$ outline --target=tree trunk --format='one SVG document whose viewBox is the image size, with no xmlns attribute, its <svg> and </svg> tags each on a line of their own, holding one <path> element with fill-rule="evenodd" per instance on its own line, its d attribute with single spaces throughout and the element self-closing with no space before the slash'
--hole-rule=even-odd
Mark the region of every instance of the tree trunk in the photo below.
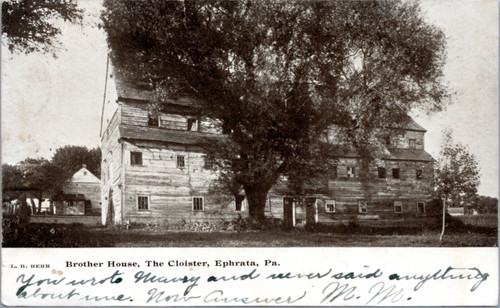
<svg viewBox="0 0 500 308">
<path fill-rule="evenodd" d="M 442 216 L 442 230 L 440 236 L 440 242 L 442 242 L 442 240 L 445 230 L 445 221 L 446 207 L 446 203 L 445 199 L 443 199 L 443 203 Z"/>
<path fill-rule="evenodd" d="M 267 194 L 269 189 L 257 188 L 253 188 L 245 187 L 245 191 L 248 202 L 249 210 L 249 217 L 251 221 L 256 222 L 262 222 L 265 220 L 265 216 L 264 212 L 266 204 Z"/>
</svg>

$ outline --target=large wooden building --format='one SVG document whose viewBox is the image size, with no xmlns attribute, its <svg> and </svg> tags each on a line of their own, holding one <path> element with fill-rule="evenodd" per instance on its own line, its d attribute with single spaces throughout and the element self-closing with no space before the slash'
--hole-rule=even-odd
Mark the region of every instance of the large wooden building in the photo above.
<svg viewBox="0 0 500 308">
<path fill-rule="evenodd" d="M 211 162 L 206 160 L 199 142 L 206 138 L 221 138 L 222 134 L 211 121 L 196 114 L 189 99 L 170 100 L 162 113 L 151 114 L 149 102 L 155 99 L 154 92 L 109 73 L 107 77 L 107 89 L 104 103 L 101 129 L 102 151 L 102 185 L 101 194 L 103 223 L 149 222 L 168 223 L 179 221 L 204 221 L 225 219 L 230 220 L 240 215 L 244 217 L 249 214 L 244 196 L 223 198 L 210 193 L 210 185 L 217 176 Z M 308 220 L 325 223 L 358 220 L 403 220 L 425 216 L 427 205 L 431 198 L 432 158 L 425 150 L 424 143 L 425 130 L 411 119 L 388 144 L 383 157 L 370 172 L 372 179 L 368 185 L 360 180 L 359 159 L 353 154 L 347 154 L 340 158 L 336 167 L 321 187 L 305 196 L 298 202 L 292 198 L 282 184 L 277 184 L 269 193 L 265 210 L 268 217 L 279 219 L 290 225 L 301 225 Z"/>
</svg>

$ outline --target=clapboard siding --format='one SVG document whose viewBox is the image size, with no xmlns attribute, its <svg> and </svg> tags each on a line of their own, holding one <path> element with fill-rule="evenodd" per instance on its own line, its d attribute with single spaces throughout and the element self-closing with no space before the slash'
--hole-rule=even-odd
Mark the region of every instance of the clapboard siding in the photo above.
<svg viewBox="0 0 500 308">
<path fill-rule="evenodd" d="M 218 176 L 214 171 L 205 169 L 205 155 L 194 148 L 178 146 L 151 144 L 144 142 L 135 143 L 129 142 L 123 142 L 124 150 L 124 185 L 126 189 L 124 193 L 124 216 L 130 221 L 143 221 L 149 218 L 156 220 L 180 221 L 185 220 L 189 221 L 196 220 L 229 219 L 233 219 L 241 215 L 246 215 L 246 212 L 236 212 L 233 200 L 220 203 L 220 198 L 211 195 L 209 189 L 211 182 Z M 130 152 L 142 152 L 142 165 L 130 165 Z M 193 210 L 193 196 L 204 197 L 204 211 Z M 148 197 L 149 205 L 148 210 L 139 210 L 137 201 L 139 196 Z M 185 166 L 181 168 L 177 166 L 177 158 L 180 154 L 184 159 Z"/>
<path fill-rule="evenodd" d="M 66 194 L 83 194 L 87 200 L 91 201 L 91 213 L 94 215 L 101 215 L 101 183 L 72 182 L 69 182 L 64 186 L 63 191 Z"/>
<path fill-rule="evenodd" d="M 221 133 L 220 124 L 217 122 L 204 117 L 197 117 L 193 115 L 185 114 L 179 114 L 160 112 L 158 114 L 158 127 L 162 128 L 178 130 L 188 130 L 188 119 L 197 119 L 198 122 L 193 129 L 201 132 L 212 133 Z M 146 103 L 121 103 L 120 108 L 122 112 L 121 124 L 140 126 L 149 126 L 149 114 Z"/>
<path fill-rule="evenodd" d="M 133 100 L 121 99 L 117 111 L 109 123 L 102 137 L 102 182 L 101 199 L 104 222 L 110 200 L 114 205 L 114 222 L 160 222 L 229 220 L 248 215 L 248 206 L 245 199 L 242 211 L 236 211 L 234 196 L 222 196 L 213 194 L 210 188 L 217 177 L 217 172 L 205 169 L 205 156 L 200 146 L 201 140 L 220 136 L 221 124 L 208 118 L 197 116 L 188 105 L 172 105 L 158 114 L 159 122 L 155 127 L 149 126 L 148 103 Z M 394 220 L 418 217 L 417 202 L 427 202 L 431 199 L 432 159 L 424 150 L 424 130 L 413 122 L 412 127 L 391 139 L 391 144 L 401 151 L 388 150 L 386 158 L 374 162 L 369 171 L 367 184 L 361 182 L 359 161 L 354 153 L 347 153 L 337 162 L 337 173 L 319 180 L 307 190 L 310 195 L 302 196 L 316 199 L 318 221 L 327 223 L 354 220 L 383 219 Z M 269 217 L 283 219 L 283 197 L 291 195 L 284 177 L 269 192 L 264 213 Z M 303 202 L 296 202 L 295 217 L 300 222 L 306 222 L 306 210 Z M 201 211 L 193 209 L 193 197 L 203 197 L 205 208 Z M 131 152 L 141 152 L 143 164 L 131 165 Z M 330 130 L 328 140 L 332 143 L 340 143 L 344 140 Z M 147 209 L 138 209 L 138 197 L 147 197 L 148 203 Z M 327 212 L 325 205 L 328 200 L 335 200 L 335 212 Z M 403 213 L 394 213 L 394 201 L 402 202 Z M 367 201 L 367 213 L 359 213 L 359 201 Z M 197 123 L 191 128 L 198 131 L 188 131 L 188 119 L 196 119 Z M 386 168 L 386 178 L 378 178 L 378 168 Z M 354 178 L 348 177 L 348 167 L 355 167 Z M 399 178 L 394 178 L 391 171 L 399 168 Z M 184 166 L 178 166 L 178 159 L 181 155 L 184 159 Z M 416 179 L 416 170 L 422 170 L 422 179 Z"/>
<path fill-rule="evenodd" d="M 104 132 L 101 141 L 102 145 L 101 176 L 101 207 L 102 223 L 105 223 L 108 217 L 110 200 L 112 201 L 115 215 L 113 219 L 117 223 L 121 221 L 121 215 L 120 211 L 121 205 L 121 192 L 118 186 L 119 186 L 121 179 L 121 145 L 119 141 L 120 137 L 119 130 L 119 125 L 121 121 L 121 108 L 118 108 L 112 118 L 108 126 Z M 110 190 L 111 192 L 111 200 L 110 197 Z"/>
</svg>

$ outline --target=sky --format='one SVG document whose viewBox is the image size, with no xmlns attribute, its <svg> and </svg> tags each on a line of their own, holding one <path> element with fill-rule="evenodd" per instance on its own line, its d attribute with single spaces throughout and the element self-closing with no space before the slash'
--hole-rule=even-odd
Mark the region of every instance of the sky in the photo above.
<svg viewBox="0 0 500 308">
<path fill-rule="evenodd" d="M 105 33 L 98 28 L 100 5 L 100 0 L 80 0 L 79 5 L 86 10 L 83 26 L 59 22 L 63 34 L 60 38 L 62 45 L 55 58 L 47 54 L 12 54 L 2 46 L 1 67 L 1 95 L 2 163 L 14 164 L 28 157 L 42 157 L 50 159 L 57 148 L 67 145 L 100 146 L 99 130 L 105 78 L 107 47 Z M 498 135 L 498 6 L 497 1 L 471 0 L 426 0 L 421 2 L 423 13 L 428 22 L 442 29 L 446 33 L 448 57 L 444 70 L 446 83 L 455 94 L 450 105 L 445 111 L 429 115 L 416 110 L 413 115 L 416 121 L 427 129 L 425 148 L 432 155 L 438 158 L 443 128 L 453 128 L 455 142 L 468 146 L 478 161 L 481 172 L 480 194 L 498 197 L 498 162 L 499 158 Z"/>
</svg>

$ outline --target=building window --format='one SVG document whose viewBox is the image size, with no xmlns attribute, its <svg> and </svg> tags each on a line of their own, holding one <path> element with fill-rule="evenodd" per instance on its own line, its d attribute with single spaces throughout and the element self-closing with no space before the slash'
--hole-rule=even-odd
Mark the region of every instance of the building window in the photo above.
<svg viewBox="0 0 500 308">
<path fill-rule="evenodd" d="M 177 155 L 177 160 L 176 162 L 177 168 L 185 168 L 185 159 L 184 155 Z"/>
<path fill-rule="evenodd" d="M 420 179 L 419 180 L 423 178 L 422 170 L 421 169 L 417 169 L 416 172 L 416 179 Z"/>
<path fill-rule="evenodd" d="M 367 201 L 359 201 L 358 204 L 359 209 L 359 213 L 367 213 Z"/>
<path fill-rule="evenodd" d="M 142 165 L 142 153 L 140 152 L 130 152 L 130 159 L 131 165 Z"/>
<path fill-rule="evenodd" d="M 198 119 L 194 118 L 188 118 L 187 121 L 187 130 L 190 131 L 198 131 Z"/>
<path fill-rule="evenodd" d="M 403 213 L 403 206 L 401 201 L 395 201 L 394 204 L 394 212 L 397 213 Z"/>
<path fill-rule="evenodd" d="M 400 177 L 400 169 L 398 168 L 393 168 L 392 171 L 392 175 L 394 179 L 399 179 Z"/>
<path fill-rule="evenodd" d="M 386 169 L 383 167 L 378 167 L 378 178 L 386 178 Z"/>
<path fill-rule="evenodd" d="M 417 212 L 420 213 L 425 213 L 425 202 L 417 202 Z"/>
<path fill-rule="evenodd" d="M 327 200 L 325 204 L 325 208 L 326 212 L 333 213 L 335 212 L 335 201 L 333 200 Z"/>
<path fill-rule="evenodd" d="M 236 195 L 235 198 L 235 211 L 242 211 L 243 209 L 243 202 L 245 198 L 245 196 L 243 195 Z"/>
<path fill-rule="evenodd" d="M 354 178 L 355 176 L 355 167 L 352 167 L 348 166 L 347 169 L 347 177 L 350 178 Z"/>
<path fill-rule="evenodd" d="M 203 211 L 204 209 L 204 201 L 203 197 L 193 197 L 192 201 L 193 207 L 193 211 Z"/>
<path fill-rule="evenodd" d="M 411 149 L 415 149 L 416 147 L 416 142 L 415 142 L 416 140 L 411 138 L 410 140 L 409 138 L 409 148 Z"/>
<path fill-rule="evenodd" d="M 137 199 L 137 204 L 138 210 L 149 210 L 149 198 L 146 196 L 138 196 Z"/>
<path fill-rule="evenodd" d="M 214 170 L 215 168 L 215 160 L 213 158 L 205 157 L 204 162 L 204 168 L 208 170 Z"/>
<path fill-rule="evenodd" d="M 159 119 L 158 115 L 148 114 L 148 124 L 149 126 L 153 126 L 158 127 L 159 125 Z"/>
</svg>

